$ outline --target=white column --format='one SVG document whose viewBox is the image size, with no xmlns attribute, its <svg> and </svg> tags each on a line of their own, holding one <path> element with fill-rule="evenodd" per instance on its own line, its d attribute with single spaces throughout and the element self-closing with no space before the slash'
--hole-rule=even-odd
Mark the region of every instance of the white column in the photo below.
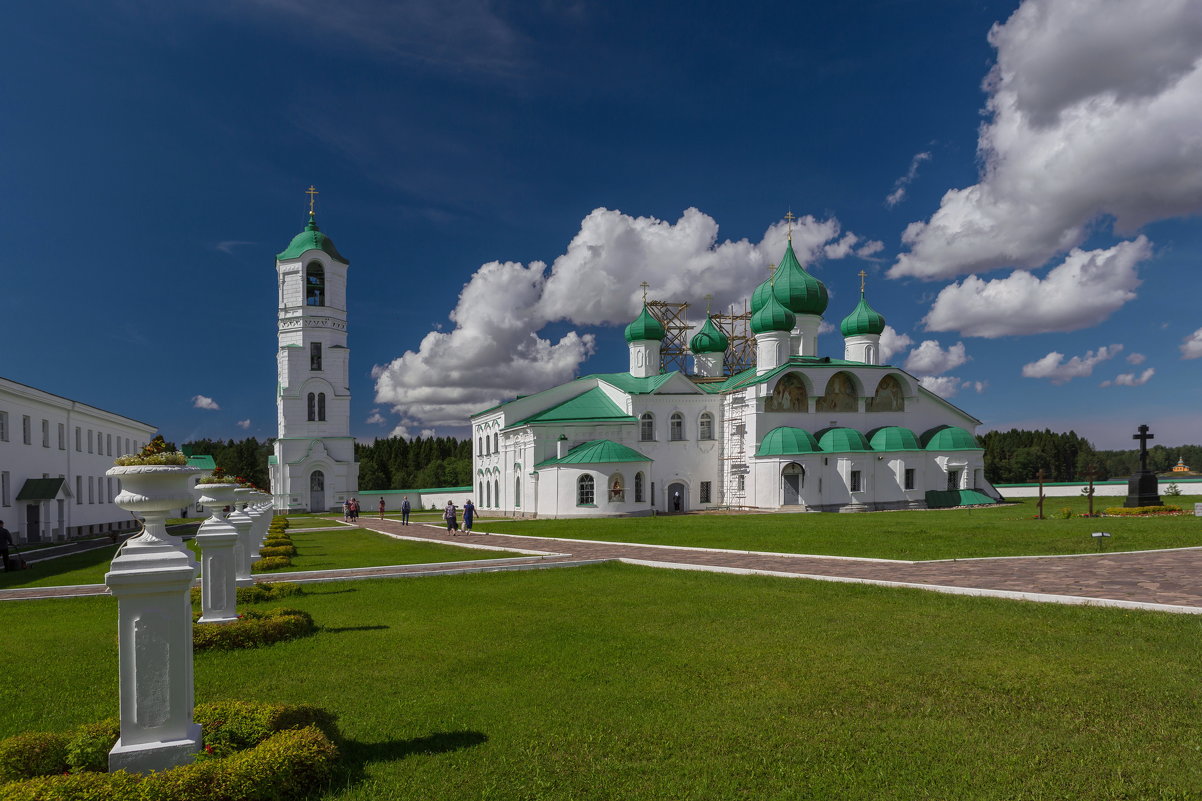
<svg viewBox="0 0 1202 801">
<path fill-rule="evenodd" d="M 238 541 L 238 532 L 227 520 L 223 510 L 233 502 L 235 485 L 229 484 L 200 484 L 193 491 L 198 495 L 198 502 L 210 511 L 211 515 L 200 527 L 195 539 L 202 552 L 202 615 L 197 622 L 206 623 L 216 622 L 221 623 L 237 620 L 235 547 Z"/>
<path fill-rule="evenodd" d="M 234 511 L 229 515 L 228 520 L 238 532 L 238 541 L 235 547 L 236 571 L 236 586 L 241 587 L 254 586 L 254 581 L 251 572 L 253 561 L 259 558 L 257 551 L 251 539 L 252 520 L 246 512 L 236 507 L 241 498 L 237 498 L 234 507 Z M 235 493 L 243 492 L 241 487 Z M 251 489 L 244 492 L 252 492 Z"/>
</svg>

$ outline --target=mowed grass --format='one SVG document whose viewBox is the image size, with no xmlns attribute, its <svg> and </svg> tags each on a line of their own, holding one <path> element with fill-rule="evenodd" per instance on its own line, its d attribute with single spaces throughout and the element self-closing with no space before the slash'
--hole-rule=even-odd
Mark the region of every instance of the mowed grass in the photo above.
<svg viewBox="0 0 1202 801">
<path fill-rule="evenodd" d="M 291 567 L 256 575 L 270 576 L 274 572 L 285 572 L 477 560 L 484 559 L 510 558 L 521 554 L 460 548 L 453 546 L 393 539 L 377 532 L 339 526 L 318 531 L 289 533 L 298 550 Z M 90 584 L 102 584 L 117 547 L 109 545 L 99 549 L 32 564 L 28 570 L 0 573 L 0 588 L 39 587 Z M 187 544 L 199 558 L 199 551 L 193 540 Z"/>
<path fill-rule="evenodd" d="M 611 564 L 583 568 L 320 585 L 287 604 L 308 610 L 323 628 L 314 636 L 253 651 L 197 654 L 196 700 L 241 699 L 318 704 L 338 713 L 352 770 L 321 796 L 326 799 L 1089 799 L 1198 798 L 1202 784 L 1202 635 L 1202 621 L 1192 616 L 1014 602 L 832 583 L 670 571 Z M 0 603 L 0 735 L 64 728 L 117 713 L 116 601 L 109 598 Z"/>
<path fill-rule="evenodd" d="M 1091 532 L 1105 531 L 1113 535 L 1101 544 L 1108 552 L 1202 546 L 1202 519 L 1192 516 L 1132 518 L 1080 518 L 1088 505 L 1084 498 L 1056 498 L 1045 501 L 1045 520 L 1032 519 L 1037 512 L 1034 499 L 1024 499 L 1016 505 L 949 510 L 894 511 L 851 514 L 826 513 L 776 514 L 704 514 L 605 519 L 515 520 L 492 520 L 482 527 L 491 532 L 520 535 L 773 552 L 921 560 L 982 557 L 1092 553 L 1100 549 Z M 1165 499 L 1191 511 L 1200 497 Z M 1123 498 L 1095 499 L 1095 510 L 1122 503 Z M 1055 516 L 1067 506 L 1075 515 L 1065 520 Z"/>
</svg>

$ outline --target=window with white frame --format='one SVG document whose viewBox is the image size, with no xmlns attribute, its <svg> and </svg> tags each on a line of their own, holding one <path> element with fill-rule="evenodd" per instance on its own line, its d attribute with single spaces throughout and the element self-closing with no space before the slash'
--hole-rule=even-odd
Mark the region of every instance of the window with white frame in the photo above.
<svg viewBox="0 0 1202 801">
<path fill-rule="evenodd" d="M 0 473 L 0 505 L 7 507 L 11 505 L 10 498 L 10 471 L 4 471 Z"/>
<path fill-rule="evenodd" d="M 75 496 L 76 504 L 78 505 L 83 503 L 82 483 L 82 477 L 78 475 L 75 478 Z"/>
<path fill-rule="evenodd" d="M 42 445 L 45 449 L 50 447 L 50 425 L 49 420 L 43 418 L 41 422 L 42 436 Z"/>
<path fill-rule="evenodd" d="M 858 470 L 852 470 L 849 475 L 850 491 L 853 492 L 858 492 L 862 491 L 862 473 Z"/>
<path fill-rule="evenodd" d="M 82 452 L 82 431 L 81 427 L 77 426 L 75 428 L 75 448 L 76 452 Z"/>
<path fill-rule="evenodd" d="M 9 442 L 8 423 L 8 413 L 4 411 L 0 411 L 0 441 Z"/>
<path fill-rule="evenodd" d="M 88 476 L 88 504 L 95 504 L 95 476 Z"/>
<path fill-rule="evenodd" d="M 700 481 L 699 499 L 700 503 L 705 504 L 712 503 L 712 482 L 708 481 Z"/>
<path fill-rule="evenodd" d="M 915 469 L 911 468 L 906 468 L 904 471 L 904 489 L 909 490 L 913 490 L 915 487 Z"/>
<path fill-rule="evenodd" d="M 640 441 L 648 442 L 655 440 L 654 421 L 654 416 L 649 412 L 645 412 L 640 418 Z"/>
<path fill-rule="evenodd" d="M 594 477 L 588 474 L 584 474 L 578 478 L 577 487 L 577 505 L 586 506 L 590 506 L 595 505 L 595 482 Z"/>
<path fill-rule="evenodd" d="M 66 428 L 64 423 L 57 423 L 57 432 L 58 450 L 66 450 Z"/>
<path fill-rule="evenodd" d="M 25 445 L 31 445 L 31 419 L 29 415 L 23 415 L 23 441 Z"/>
<path fill-rule="evenodd" d="M 493 437 L 493 451 L 499 453 L 499 432 L 494 432 Z"/>
<path fill-rule="evenodd" d="M 714 440 L 713 421 L 713 415 L 708 412 L 703 412 L 699 419 L 699 429 L 698 438 L 701 440 Z"/>
<path fill-rule="evenodd" d="M 739 492 L 745 492 L 745 483 L 746 475 L 738 475 L 736 478 L 736 487 Z"/>
<path fill-rule="evenodd" d="M 94 451 L 93 434 L 95 433 L 90 428 L 87 432 L 87 453 L 93 453 Z"/>
<path fill-rule="evenodd" d="M 112 434 L 106 434 L 106 455 L 111 456 L 113 455 L 112 442 Z"/>
<path fill-rule="evenodd" d="M 679 412 L 674 412 L 670 418 L 670 440 L 675 441 L 679 441 L 684 439 L 684 416 Z"/>
</svg>

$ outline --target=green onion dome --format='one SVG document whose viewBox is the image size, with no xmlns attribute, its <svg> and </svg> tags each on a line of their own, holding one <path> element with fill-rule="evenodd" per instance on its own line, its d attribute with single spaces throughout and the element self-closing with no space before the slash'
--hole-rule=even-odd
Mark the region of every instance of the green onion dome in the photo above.
<svg viewBox="0 0 1202 801">
<path fill-rule="evenodd" d="M 753 314 L 763 308 L 772 294 L 772 279 L 770 278 L 757 286 L 751 297 L 750 309 Z"/>
<path fill-rule="evenodd" d="M 885 318 L 869 306 L 862 293 L 859 302 L 855 308 L 842 322 L 840 328 L 842 335 L 846 337 L 869 334 L 879 335 L 883 332 L 885 325 Z"/>
<path fill-rule="evenodd" d="M 695 354 L 724 353 L 730 342 L 727 337 L 713 322 L 711 318 L 707 317 L 706 321 L 699 332 L 690 340 L 690 350 Z"/>
<path fill-rule="evenodd" d="M 759 334 L 776 331 L 781 332 L 792 331 L 796 323 L 796 316 L 778 300 L 775 294 L 771 294 L 765 305 L 751 316 L 751 329 L 754 334 Z"/>
<path fill-rule="evenodd" d="M 304 253 L 311 250 L 321 250 L 340 262 L 347 263 L 337 250 L 332 240 L 325 234 L 320 231 L 312 213 L 310 213 L 309 221 L 304 230 L 293 238 L 288 247 L 277 255 L 277 260 L 281 261 L 298 258 Z"/>
<path fill-rule="evenodd" d="M 786 251 L 775 273 L 772 284 L 772 291 L 776 298 L 791 311 L 796 314 L 823 315 L 828 305 L 828 293 L 824 284 L 804 270 L 800 264 L 789 240 Z"/>
<path fill-rule="evenodd" d="M 643 340 L 663 340 L 666 334 L 664 327 L 649 311 L 645 303 L 641 312 L 637 318 L 625 328 L 625 338 L 628 343 Z"/>
</svg>

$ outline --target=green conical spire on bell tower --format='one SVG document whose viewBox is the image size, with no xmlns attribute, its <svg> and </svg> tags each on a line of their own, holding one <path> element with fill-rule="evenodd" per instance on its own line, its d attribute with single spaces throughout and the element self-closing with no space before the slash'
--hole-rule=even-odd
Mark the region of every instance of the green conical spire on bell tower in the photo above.
<svg viewBox="0 0 1202 801">
<path fill-rule="evenodd" d="M 873 309 L 867 302 L 864 295 L 864 279 L 866 274 L 862 269 L 860 273 L 861 283 L 861 291 L 859 303 L 848 316 L 843 319 L 840 328 L 841 332 L 844 337 L 863 335 L 881 335 L 885 327 L 885 318 Z"/>
</svg>

